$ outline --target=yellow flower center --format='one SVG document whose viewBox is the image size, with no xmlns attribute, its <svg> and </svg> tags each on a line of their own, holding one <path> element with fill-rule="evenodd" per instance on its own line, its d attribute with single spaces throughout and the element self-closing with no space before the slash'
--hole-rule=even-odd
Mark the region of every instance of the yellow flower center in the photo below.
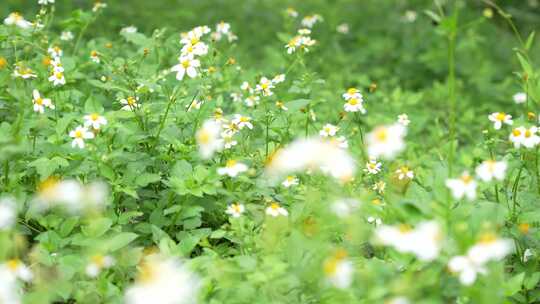
<svg viewBox="0 0 540 304">
<path fill-rule="evenodd" d="M 468 174 L 463 174 L 465 175 L 462 175 L 460 179 L 464 182 L 462 183 L 469 184 L 471 181 L 472 183 L 473 178 L 472 176 Z"/>
<path fill-rule="evenodd" d="M 239 122 L 245 122 L 243 123 L 249 122 L 250 119 L 247 117 L 242 116 L 239 120 L 241 121 Z"/>
<path fill-rule="evenodd" d="M 94 113 L 90 115 L 91 120 L 93 121 L 97 121 L 99 117 L 99 114 L 95 113 Z"/>
<path fill-rule="evenodd" d="M 527 139 L 528 138 L 532 136 L 532 132 L 530 130 L 526 130 L 524 135 Z"/>
<path fill-rule="evenodd" d="M 375 132 L 375 137 L 378 141 L 383 142 L 384 142 L 387 140 L 388 136 L 388 131 L 387 129 L 383 127 L 379 127 Z"/>
<path fill-rule="evenodd" d="M 40 97 L 36 99 L 35 102 L 37 105 L 42 105 L 43 103 L 43 99 Z"/>
<path fill-rule="evenodd" d="M 228 160 L 226 164 L 226 167 L 230 168 L 235 166 L 237 163 L 237 161 L 233 160 Z"/>
<path fill-rule="evenodd" d="M 358 104 L 359 103 L 357 99 L 355 98 L 353 98 L 349 100 L 348 103 L 353 106 Z"/>
<path fill-rule="evenodd" d="M 499 113 L 496 116 L 496 120 L 500 121 L 504 121 L 506 117 L 506 114 L 503 112 Z"/>
<path fill-rule="evenodd" d="M 154 268 L 149 263 L 145 263 L 141 266 L 139 274 L 137 278 L 138 281 L 144 283 L 148 283 L 153 281 L 156 276 L 156 272 Z"/>
<path fill-rule="evenodd" d="M 59 80 L 63 78 L 63 74 L 59 72 L 55 73 L 56 80 L 57 79 Z"/>
<path fill-rule="evenodd" d="M 80 130 L 76 130 L 75 133 L 75 138 L 82 138 L 83 136 L 83 132 Z"/>
<path fill-rule="evenodd" d="M 16 12 L 15 12 L 10 15 L 17 21 L 19 21 L 23 19 L 20 13 Z"/>
<path fill-rule="evenodd" d="M 189 67 L 190 67 L 190 61 L 188 60 L 183 60 L 182 62 L 181 60 L 181 64 L 185 70 L 186 69 Z"/>
<path fill-rule="evenodd" d="M 17 269 L 21 264 L 21 262 L 17 259 L 11 259 L 6 262 L 6 266 L 12 271 L 16 271 Z"/>
<path fill-rule="evenodd" d="M 100 268 L 104 267 L 105 263 L 105 257 L 101 255 L 96 255 L 91 258 L 92 263 L 93 263 L 99 267 Z"/>
<path fill-rule="evenodd" d="M 270 208 L 274 210 L 278 210 L 280 207 L 280 205 L 278 203 L 274 202 L 270 204 Z"/>
<path fill-rule="evenodd" d="M 403 174 L 407 174 L 409 172 L 409 168 L 405 166 L 402 166 L 400 169 L 401 173 Z"/>
<path fill-rule="evenodd" d="M 195 37 L 194 37 L 190 39 L 190 43 L 191 45 L 195 45 L 200 41 L 199 38 Z"/>
<path fill-rule="evenodd" d="M 239 213 L 241 212 L 241 208 L 240 204 L 235 204 L 237 203 L 233 204 L 232 203 L 232 208 L 235 212 Z"/>
<path fill-rule="evenodd" d="M 129 106 L 134 106 L 136 103 L 136 99 L 134 97 L 130 96 L 127 98 L 127 102 Z"/>
<path fill-rule="evenodd" d="M 359 91 L 355 88 L 349 88 L 347 91 L 348 94 L 352 95 L 358 92 Z"/>
<path fill-rule="evenodd" d="M 487 244 L 495 242 L 497 239 L 496 235 L 494 233 L 488 232 L 490 233 L 485 233 L 480 236 L 479 242 L 483 244 Z"/>
<path fill-rule="evenodd" d="M 403 233 L 407 233 L 411 231 L 412 229 L 412 227 L 410 225 L 406 224 L 400 224 L 398 227 L 399 231 Z"/>
<path fill-rule="evenodd" d="M 92 52 L 91 50 L 91 57 L 98 57 L 98 55 L 97 51 L 93 50 Z"/>
<path fill-rule="evenodd" d="M 208 144 L 210 141 L 211 137 L 210 132 L 209 132 L 205 130 L 202 130 L 198 133 L 197 138 L 198 142 L 201 144 Z"/>
<path fill-rule="evenodd" d="M 519 137 L 521 135 L 521 131 L 517 129 L 514 129 L 512 132 L 513 136 L 515 137 Z"/>
</svg>

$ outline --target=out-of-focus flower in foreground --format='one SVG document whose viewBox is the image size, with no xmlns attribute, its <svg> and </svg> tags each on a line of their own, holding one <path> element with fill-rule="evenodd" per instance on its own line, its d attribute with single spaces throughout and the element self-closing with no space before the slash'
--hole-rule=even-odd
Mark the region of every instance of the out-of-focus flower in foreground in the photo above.
<svg viewBox="0 0 540 304">
<path fill-rule="evenodd" d="M 406 128 L 402 125 L 398 123 L 376 127 L 372 132 L 368 133 L 366 138 L 367 152 L 370 157 L 392 159 L 405 148 L 404 136 L 406 135 Z"/>
<path fill-rule="evenodd" d="M 375 234 L 376 240 L 383 245 L 394 247 L 397 251 L 404 253 L 411 253 L 417 256 L 420 260 L 427 261 L 434 260 L 439 254 L 442 244 L 442 233 L 438 224 L 434 221 L 426 221 L 418 224 L 414 230 L 408 225 L 391 226 L 385 225 L 380 226 L 376 229 Z"/>
</svg>

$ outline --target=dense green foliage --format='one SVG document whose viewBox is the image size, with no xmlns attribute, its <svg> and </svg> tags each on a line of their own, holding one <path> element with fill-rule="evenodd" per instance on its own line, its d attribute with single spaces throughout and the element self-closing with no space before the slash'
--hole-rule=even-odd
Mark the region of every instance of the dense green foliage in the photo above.
<svg viewBox="0 0 540 304">
<path fill-rule="evenodd" d="M 85 1 L 61 1 L 41 6 L 36 1 L 3 0 L 0 7 L 5 24 L 0 25 L 0 303 L 149 303 L 140 290 L 147 290 L 152 303 L 540 303 L 540 231 L 540 181 L 537 137 L 540 91 L 535 33 L 540 15 L 536 1 L 410 1 L 400 0 L 278 1 L 111 1 L 103 6 Z M 379 154 L 380 170 L 368 171 L 374 142 L 392 139 L 390 124 L 406 130 L 405 147 L 388 156 L 384 154 L 398 145 L 391 142 Z M 314 13 L 320 17 L 302 37 L 314 39 L 288 55 L 286 47 L 306 25 L 301 19 Z M 360 91 L 367 114 L 347 110 L 343 95 L 352 87 Z M 216 148 L 205 156 L 204 147 L 224 138 L 212 139 L 213 127 L 230 135 L 235 145 Z M 208 54 L 184 56 L 190 43 L 208 46 Z M 181 42 L 181 33 L 196 33 L 205 24 L 213 31 Z M 295 158 L 286 152 L 295 140 L 303 150 Z M 161 271 L 153 259 L 178 263 Z M 225 173 L 234 163 L 247 166 L 237 174 Z M 196 75 L 175 75 L 195 63 Z M 502 176 L 497 176 L 489 160 L 500 161 Z M 466 270 L 478 275 L 470 282 L 460 277 Z M 147 287 L 162 276 L 162 290 Z M 473 185 L 478 186 L 461 196 L 455 192 Z M 253 106 L 244 102 L 249 95 L 258 100 Z M 512 115 L 513 125 L 506 123 L 504 112 Z M 482 163 L 492 178 L 483 179 Z M 276 180 L 275 171 L 287 171 Z M 456 257 L 465 256 L 458 267 Z"/>
</svg>

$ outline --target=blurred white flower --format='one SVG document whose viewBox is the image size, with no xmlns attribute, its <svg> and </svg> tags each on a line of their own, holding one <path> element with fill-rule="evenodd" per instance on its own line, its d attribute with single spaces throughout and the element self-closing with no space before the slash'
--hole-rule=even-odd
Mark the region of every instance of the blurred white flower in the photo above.
<svg viewBox="0 0 540 304">
<path fill-rule="evenodd" d="M 63 50 L 58 46 L 52 46 L 54 47 L 49 47 L 47 51 L 51 56 L 51 57 L 56 58 L 61 57 L 63 54 Z"/>
<path fill-rule="evenodd" d="M 14 25 L 20 28 L 25 29 L 32 27 L 32 23 L 26 20 L 17 12 L 14 12 L 9 14 L 7 18 L 4 19 L 4 24 L 9 26 Z"/>
<path fill-rule="evenodd" d="M 404 15 L 403 19 L 407 22 L 413 23 L 412 22 L 416 21 L 417 17 L 417 13 L 415 11 L 411 10 L 407 10 Z"/>
<path fill-rule="evenodd" d="M 406 225 L 394 226 L 382 225 L 377 228 L 375 232 L 375 236 L 377 241 L 384 245 L 393 247 L 398 251 L 404 253 L 411 253 L 417 256 L 417 258 L 423 261 L 430 261 L 436 258 L 439 254 L 441 247 L 442 233 L 438 224 L 434 221 L 426 221 L 418 224 L 416 228 L 414 229 Z"/>
<path fill-rule="evenodd" d="M 533 249 L 529 248 L 527 248 L 523 253 L 523 262 L 528 262 L 531 258 L 535 256 L 535 253 Z"/>
<path fill-rule="evenodd" d="M 459 199 L 465 197 L 470 200 L 474 200 L 476 197 L 476 192 L 477 184 L 473 177 L 465 170 L 459 178 L 453 179 L 446 179 L 446 185 L 451 191 L 454 198 Z"/>
<path fill-rule="evenodd" d="M 395 124 L 376 127 L 372 132 L 368 133 L 366 138 L 367 148 L 367 152 L 370 157 L 392 159 L 405 148 L 404 137 L 406 133 L 406 129 L 402 124 L 395 123 Z"/>
<path fill-rule="evenodd" d="M 21 298 L 22 291 L 18 285 L 16 276 L 6 267 L 2 266 L 0 269 L 0 303 L 11 304 L 18 304 L 22 303 L 20 298 Z"/>
<path fill-rule="evenodd" d="M 476 174 L 481 180 L 485 182 L 489 182 L 494 179 L 499 180 L 504 180 L 507 167 L 506 161 L 502 161 L 486 160 L 479 165 L 476 169 Z"/>
<path fill-rule="evenodd" d="M 349 198 L 345 199 L 340 199 L 333 202 L 330 207 L 331 211 L 338 216 L 338 217 L 343 218 L 350 216 L 354 210 L 355 210 L 360 206 L 360 202 L 355 199 Z"/>
<path fill-rule="evenodd" d="M 347 23 L 343 23 L 341 24 L 340 24 L 336 27 L 336 31 L 339 33 L 344 34 L 348 34 L 350 32 L 350 28 L 348 24 Z"/>
<path fill-rule="evenodd" d="M 2 268 L 6 269 L 14 275 L 18 279 L 26 282 L 30 282 L 33 278 L 33 274 L 29 267 L 24 264 L 21 260 L 15 259 L 11 259 L 0 265 L 0 269 Z"/>
<path fill-rule="evenodd" d="M 13 76 L 16 78 L 30 79 L 31 78 L 37 78 L 37 76 L 32 69 L 29 68 L 24 66 L 22 63 L 16 63 L 15 66 L 13 73 Z"/>
<path fill-rule="evenodd" d="M 486 274 L 487 270 L 485 266 L 489 261 L 498 261 L 504 258 L 508 254 L 513 251 L 513 244 L 511 240 L 497 238 L 494 234 L 485 234 L 478 243 L 470 248 L 465 256 L 456 256 L 450 259 L 447 267 L 453 272 L 458 273 L 460 282 L 464 285 L 470 285 L 474 283 L 478 274 Z"/>
<path fill-rule="evenodd" d="M 74 39 L 74 36 L 72 32 L 70 31 L 64 31 L 61 33 L 60 40 L 65 41 L 69 41 Z"/>
<path fill-rule="evenodd" d="M 513 95 L 513 99 L 516 104 L 521 104 L 526 102 L 527 100 L 527 94 L 523 92 L 520 92 Z"/>
<path fill-rule="evenodd" d="M 86 274 L 90 277 L 96 277 L 100 274 L 102 270 L 107 269 L 111 267 L 115 264 L 115 260 L 111 256 L 105 255 L 106 256 L 97 254 L 91 257 L 90 261 L 87 265 L 85 270 Z"/>
<path fill-rule="evenodd" d="M 347 151 L 326 140 L 318 138 L 312 138 L 310 139 L 300 139 L 295 141 L 284 148 L 276 152 L 271 158 L 266 170 L 267 174 L 274 178 L 285 175 L 291 172 L 310 170 L 320 170 L 324 173 L 328 174 L 337 179 L 344 182 L 352 179 L 356 169 L 355 161 Z"/>
<path fill-rule="evenodd" d="M 72 179 L 62 180 L 58 180 L 54 178 L 49 178 L 40 184 L 38 191 L 31 203 L 31 208 L 39 212 L 56 207 L 62 207 L 71 213 L 76 214 L 86 211 L 97 210 L 102 209 L 107 204 L 107 200 L 109 193 L 108 187 L 105 183 L 97 181 L 84 185 L 78 181 Z"/>
<path fill-rule="evenodd" d="M 9 197 L 5 197 L 0 199 L 0 231 L 9 229 L 15 224 L 17 216 L 16 205 L 15 201 Z"/>
<path fill-rule="evenodd" d="M 265 211 L 267 215 L 269 215 L 273 217 L 277 217 L 281 215 L 284 216 L 288 216 L 288 211 L 284 208 L 278 203 L 276 202 L 272 202 L 266 209 Z"/>
<path fill-rule="evenodd" d="M 124 33 L 131 34 L 136 33 L 138 31 L 137 27 L 136 27 L 132 25 L 131 26 L 123 27 L 120 31 L 120 33 Z"/>
<path fill-rule="evenodd" d="M 126 290 L 125 301 L 128 304 L 146 304 L 150 303 L 169 304 L 193 304 L 197 303 L 198 293 L 201 285 L 199 279 L 183 264 L 178 259 L 172 258 L 165 258 L 154 256 L 149 256 L 139 270 L 139 274 L 134 284 Z"/>
<path fill-rule="evenodd" d="M 396 170 L 396 175 L 397 175 L 399 180 L 407 179 L 412 180 L 414 177 L 414 172 L 409 168 L 406 166 L 401 166 L 400 168 Z"/>
<path fill-rule="evenodd" d="M 245 207 L 243 204 L 239 203 L 233 203 L 229 205 L 228 206 L 225 212 L 231 216 L 236 218 L 241 216 L 245 211 Z"/>
<path fill-rule="evenodd" d="M 38 4 L 42 5 L 53 4 L 55 3 L 55 0 L 38 0 Z"/>
<path fill-rule="evenodd" d="M 367 218 L 367 222 L 371 224 L 374 224 L 376 226 L 380 226 L 382 224 L 382 220 L 379 218 L 377 218 L 370 216 Z"/>
<path fill-rule="evenodd" d="M 202 128 L 197 131 L 196 136 L 196 140 L 199 147 L 199 152 L 202 158 L 207 159 L 212 157 L 214 153 L 222 150 L 224 144 L 223 140 L 220 135 L 222 128 L 221 123 L 212 120 L 208 120 L 203 123 Z"/>
<path fill-rule="evenodd" d="M 230 177 L 235 177 L 240 173 L 244 172 L 248 170 L 248 166 L 235 160 L 228 160 L 225 166 L 225 167 L 218 168 L 218 170 L 217 171 L 219 175 L 227 175 Z"/>
<path fill-rule="evenodd" d="M 363 99 L 351 98 L 347 100 L 347 101 L 344 105 L 344 111 L 347 112 L 359 112 L 365 115 L 366 111 L 363 105 Z"/>
<path fill-rule="evenodd" d="M 503 123 L 508 125 L 512 125 L 513 123 L 512 116 L 507 114 L 503 112 L 494 112 L 488 116 L 488 119 L 494 123 L 494 129 L 498 130 L 501 129 Z"/>
<path fill-rule="evenodd" d="M 101 60 L 100 61 L 99 53 L 97 51 L 93 50 L 90 53 L 90 58 L 92 62 L 97 63 L 99 64 Z"/>
<path fill-rule="evenodd" d="M 306 27 L 311 28 L 318 22 L 324 21 L 323 20 L 323 18 L 319 15 L 318 14 L 314 14 L 314 15 L 305 16 L 302 20 L 301 22 L 302 26 Z"/>
<path fill-rule="evenodd" d="M 319 135 L 323 137 L 328 137 L 335 136 L 338 131 L 339 131 L 339 127 L 336 126 L 331 124 L 325 124 L 321 130 L 320 129 Z"/>
<path fill-rule="evenodd" d="M 403 114 L 398 115 L 398 123 L 406 127 L 410 124 L 410 122 L 409 118 L 407 114 L 403 113 Z"/>
<path fill-rule="evenodd" d="M 285 180 L 282 183 L 283 187 L 287 188 L 295 186 L 299 184 L 299 179 L 297 177 L 293 176 L 287 176 Z"/>
<path fill-rule="evenodd" d="M 335 287 L 341 289 L 348 288 L 352 284 L 354 271 L 354 266 L 352 262 L 347 258 L 347 253 L 345 250 L 339 249 L 330 257 L 325 260 L 323 266 L 324 273 L 328 281 Z"/>
</svg>

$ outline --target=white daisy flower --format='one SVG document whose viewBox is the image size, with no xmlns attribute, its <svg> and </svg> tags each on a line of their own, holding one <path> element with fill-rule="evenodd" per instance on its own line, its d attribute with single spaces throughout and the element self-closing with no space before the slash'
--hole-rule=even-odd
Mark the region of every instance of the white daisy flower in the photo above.
<svg viewBox="0 0 540 304">
<path fill-rule="evenodd" d="M 538 130 L 537 127 L 534 126 L 528 129 L 522 126 L 521 127 L 515 128 L 509 136 L 509 140 L 513 143 L 515 148 L 520 148 L 522 145 L 526 148 L 532 148 L 540 143 L 540 137 L 536 134 Z"/>
<path fill-rule="evenodd" d="M 407 114 L 403 113 L 405 114 L 402 114 L 398 115 L 398 123 L 406 127 L 410 124 L 410 121 Z"/>
<path fill-rule="evenodd" d="M 367 113 L 366 112 L 365 107 L 364 109 L 363 102 L 359 99 L 355 98 L 351 98 L 347 100 L 347 101 L 344 105 L 344 111 L 347 112 L 359 112 L 363 114 Z"/>
<path fill-rule="evenodd" d="M 225 167 L 218 168 L 218 171 L 217 171 L 219 175 L 227 175 L 230 177 L 235 177 L 240 173 L 244 172 L 248 170 L 248 166 L 235 160 L 230 160 L 226 163 Z"/>
<path fill-rule="evenodd" d="M 256 85 L 255 91 L 260 93 L 264 96 L 269 96 L 273 95 L 272 89 L 274 88 L 274 83 L 269 79 L 265 77 L 262 77 L 259 82 L 260 83 Z"/>
<path fill-rule="evenodd" d="M 66 83 L 66 81 L 63 73 L 61 72 L 54 72 L 48 79 L 49 81 L 53 83 L 54 86 L 65 85 Z"/>
<path fill-rule="evenodd" d="M 501 129 L 503 123 L 509 125 L 513 125 L 512 116 L 507 114 L 503 112 L 497 112 L 490 114 L 487 118 L 494 123 L 494 129 L 498 130 Z"/>
<path fill-rule="evenodd" d="M 276 202 L 272 202 L 266 209 L 266 214 L 271 216 L 273 217 L 284 216 L 288 216 L 288 211 L 284 208 L 278 203 Z"/>
<path fill-rule="evenodd" d="M 354 88 L 349 88 L 342 96 L 345 100 L 356 99 L 361 103 L 364 101 L 363 98 L 363 96 L 358 89 Z"/>
<path fill-rule="evenodd" d="M 128 111 L 133 111 L 141 106 L 140 105 L 138 102 L 139 101 L 139 97 L 128 96 L 127 98 L 124 98 L 120 100 L 120 103 L 124 106 L 120 109 Z"/>
<path fill-rule="evenodd" d="M 239 203 L 231 203 L 227 208 L 225 212 L 231 216 L 237 218 L 241 216 L 245 211 L 245 207 L 243 204 Z"/>
<path fill-rule="evenodd" d="M 406 166 L 402 166 L 395 172 L 398 177 L 399 180 L 407 179 L 412 180 L 414 177 L 414 172 L 411 170 Z"/>
<path fill-rule="evenodd" d="M 49 47 L 47 51 L 53 58 L 62 57 L 63 53 L 63 51 L 59 46 L 55 46 L 53 47 Z"/>
<path fill-rule="evenodd" d="M 38 0 L 38 4 L 42 5 L 53 4 L 55 3 L 55 0 Z"/>
<path fill-rule="evenodd" d="M 232 122 L 237 125 L 239 129 L 244 129 L 242 128 L 246 127 L 249 129 L 253 129 L 253 126 L 251 122 L 251 118 L 247 116 L 244 116 L 240 114 L 235 114 L 233 119 Z"/>
<path fill-rule="evenodd" d="M 291 187 L 296 186 L 299 184 L 299 180 L 297 177 L 293 176 L 287 176 L 285 180 L 282 182 L 282 186 L 286 188 L 287 188 Z"/>
<path fill-rule="evenodd" d="M 39 91 L 34 89 L 33 92 L 33 98 L 32 100 L 33 104 L 33 108 L 35 112 L 38 112 L 42 114 L 44 113 L 45 108 L 54 109 L 55 109 L 55 106 L 53 105 L 51 100 L 47 98 L 42 98 L 39 92 Z"/>
<path fill-rule="evenodd" d="M 372 158 L 366 163 L 366 167 L 363 171 L 369 174 L 374 175 L 378 174 L 381 170 L 381 166 L 383 165 L 374 158 Z"/>
<path fill-rule="evenodd" d="M 325 124 L 321 130 L 320 129 L 319 135 L 323 137 L 328 137 L 335 136 L 338 131 L 339 131 L 339 127 L 335 126 L 331 124 Z"/>
<path fill-rule="evenodd" d="M 90 58 L 92 62 L 97 63 L 99 64 L 100 62 L 100 58 L 98 52 L 94 50 L 93 49 L 90 53 Z"/>
<path fill-rule="evenodd" d="M 96 130 L 99 130 L 100 128 L 108 123 L 105 117 L 102 116 L 97 113 L 91 113 L 93 114 L 86 115 L 83 117 L 85 121 L 84 124 L 85 127 L 91 127 Z"/>
<path fill-rule="evenodd" d="M 85 145 L 85 139 L 90 139 L 94 138 L 94 133 L 89 131 L 86 127 L 81 126 L 77 126 L 75 130 L 70 131 L 69 136 L 73 138 L 72 145 L 72 147 L 79 147 L 80 149 L 84 149 Z"/>
<path fill-rule="evenodd" d="M 171 68 L 171 71 L 176 72 L 176 79 L 178 80 L 182 80 L 187 73 L 188 77 L 192 78 L 196 77 L 198 73 L 197 69 L 200 65 L 200 61 L 196 59 L 195 59 L 191 56 L 184 56 L 179 58 L 180 64 L 176 65 Z"/>
</svg>

